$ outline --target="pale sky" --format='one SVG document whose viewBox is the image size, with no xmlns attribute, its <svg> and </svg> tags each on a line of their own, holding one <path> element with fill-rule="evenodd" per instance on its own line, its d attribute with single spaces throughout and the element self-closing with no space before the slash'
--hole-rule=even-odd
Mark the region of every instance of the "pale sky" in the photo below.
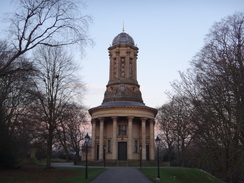
<svg viewBox="0 0 244 183">
<path fill-rule="evenodd" d="M 198 51 L 202 48 L 205 36 L 214 22 L 219 21 L 223 18 L 238 11 L 244 11 L 244 0 L 125 0 L 121 1 L 111 0 L 87 0 L 87 13 L 93 17 L 93 23 L 90 28 L 90 34 L 96 43 L 94 47 L 86 49 L 86 57 L 83 61 L 84 80 L 88 86 L 88 92 L 85 98 L 84 103 L 89 107 L 94 107 L 101 104 L 109 77 L 109 58 L 107 49 L 112 43 L 113 38 L 122 32 L 122 26 L 124 21 L 125 32 L 132 36 L 139 49 L 137 64 L 138 81 L 141 87 L 142 96 L 145 104 L 151 107 L 158 107 L 164 104 L 167 100 L 167 96 L 165 92 L 171 90 L 170 83 L 179 78 L 179 71 L 184 71 L 191 66 L 189 62 Z"/>
<path fill-rule="evenodd" d="M 112 43 L 113 38 L 122 32 L 122 26 L 124 21 L 125 32 L 129 34 L 134 40 L 139 50 L 137 64 L 137 76 L 145 105 L 152 107 L 159 107 L 168 101 L 165 92 L 171 90 L 170 83 L 179 78 L 179 71 L 184 71 L 190 67 L 189 62 L 202 47 L 204 43 L 204 37 L 209 31 L 214 22 L 218 22 L 223 18 L 236 12 L 244 11 L 244 0 L 122 0 L 86 0 L 86 9 L 81 11 L 85 14 L 92 16 L 94 22 L 90 25 L 89 34 L 95 44 L 85 48 L 85 55 L 82 60 L 77 60 L 82 66 L 80 73 L 83 81 L 87 84 L 88 91 L 84 97 L 83 103 L 89 108 L 101 105 L 109 78 L 109 58 L 107 49 Z M 5 0 L 0 0 L 0 17 L 7 10 L 10 3 Z"/>
</svg>

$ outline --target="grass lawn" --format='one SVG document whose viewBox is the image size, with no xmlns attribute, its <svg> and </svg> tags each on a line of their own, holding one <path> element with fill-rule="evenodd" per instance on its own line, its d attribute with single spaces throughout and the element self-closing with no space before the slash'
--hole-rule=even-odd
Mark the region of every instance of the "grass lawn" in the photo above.
<svg viewBox="0 0 244 183">
<path fill-rule="evenodd" d="M 208 173 L 204 171 L 199 169 L 189 168 L 160 168 L 160 180 L 156 181 L 157 173 L 157 168 L 142 168 L 141 171 L 143 173 L 148 177 L 154 182 L 161 183 L 224 183 L 224 182 Z"/>
<path fill-rule="evenodd" d="M 88 171 L 88 179 L 85 179 L 85 169 L 83 168 L 55 168 L 48 170 L 43 169 L 45 168 L 29 167 L 25 167 L 25 168 L 10 170 L 4 170 L 0 171 L 0 182 L 9 183 L 49 183 L 81 183 L 86 183 L 90 181 L 103 172 L 105 170 L 102 168 L 89 168 Z"/>
</svg>

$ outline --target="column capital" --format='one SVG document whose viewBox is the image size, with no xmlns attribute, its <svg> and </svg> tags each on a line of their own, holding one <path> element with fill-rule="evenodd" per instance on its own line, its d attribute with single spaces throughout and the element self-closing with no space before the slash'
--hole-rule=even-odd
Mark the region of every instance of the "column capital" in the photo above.
<svg viewBox="0 0 244 183">
<path fill-rule="evenodd" d="M 129 120 L 131 120 L 135 117 L 131 116 L 128 116 L 127 119 Z"/>
<path fill-rule="evenodd" d="M 104 118 L 102 117 L 97 119 L 100 121 L 104 121 Z"/>
<path fill-rule="evenodd" d="M 91 118 L 91 123 L 94 124 L 95 123 L 96 125 L 96 119 L 94 117 L 92 120 Z"/>
<path fill-rule="evenodd" d="M 142 117 L 141 120 L 144 121 L 145 121 L 149 118 Z"/>
<path fill-rule="evenodd" d="M 151 118 L 149 119 L 150 123 L 155 123 L 155 119 L 153 118 Z"/>
<path fill-rule="evenodd" d="M 116 116 L 112 116 L 110 117 L 114 120 L 117 120 L 119 118 Z"/>
</svg>

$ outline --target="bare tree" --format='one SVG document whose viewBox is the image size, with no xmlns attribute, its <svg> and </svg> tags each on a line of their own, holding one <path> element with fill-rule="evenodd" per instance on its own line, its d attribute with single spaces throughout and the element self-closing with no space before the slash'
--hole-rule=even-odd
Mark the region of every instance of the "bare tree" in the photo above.
<svg viewBox="0 0 244 183">
<path fill-rule="evenodd" d="M 12 49 L 12 54 L 4 65 L 1 66 L 0 71 L 0 75 L 6 74 L 6 70 L 15 59 L 39 45 L 43 45 L 51 47 L 78 44 L 82 46 L 87 42 L 88 38 L 86 33 L 87 33 L 88 24 L 90 20 L 90 17 L 81 15 L 80 11 L 80 7 L 71 0 L 21 0 L 16 2 L 20 6 L 16 13 L 10 19 L 11 24 L 10 29 L 10 34 Z"/>
<path fill-rule="evenodd" d="M 168 151 L 168 159 L 171 165 L 172 158 L 172 154 L 174 147 L 176 143 L 176 138 L 174 134 L 174 123 L 173 119 L 172 108 L 171 103 L 167 103 L 169 104 L 164 104 L 163 106 L 159 108 L 157 116 L 157 120 L 161 136 L 160 134 L 161 139 L 162 137 L 162 142 L 167 149 Z"/>
<path fill-rule="evenodd" d="M 33 88 L 33 84 L 32 80 L 33 72 L 29 71 L 30 72 L 8 72 L 8 74 L 0 77 L 0 124 L 0 144 L 1 148 L 0 152 L 1 162 L 1 166 L 8 167 L 15 166 L 15 162 L 12 160 L 15 159 L 22 153 L 17 153 L 19 149 L 18 143 L 17 143 L 20 138 L 21 133 L 18 127 L 20 116 L 22 116 L 27 106 L 32 99 L 29 92 L 28 93 L 29 89 Z M 12 53 L 9 49 L 8 45 L 4 42 L 0 42 L 0 67 L 5 64 L 6 60 L 11 57 Z M 19 57 L 16 61 L 15 65 L 11 65 L 7 70 L 15 70 L 18 68 L 33 68 L 32 64 L 24 57 Z"/>
<path fill-rule="evenodd" d="M 159 109 L 158 121 L 160 128 L 162 131 L 165 142 L 166 142 L 169 149 L 170 155 L 170 157 L 174 146 L 175 148 L 176 146 L 178 157 L 178 165 L 183 166 L 186 160 L 185 159 L 186 152 L 188 147 L 191 144 L 193 137 L 194 139 L 194 135 L 193 131 L 194 127 L 191 121 L 191 111 L 189 110 L 189 106 L 185 97 L 178 97 L 174 96 L 171 101 L 171 102 L 163 106 Z"/>
<path fill-rule="evenodd" d="M 25 104 L 24 102 L 31 99 L 26 97 L 30 92 L 37 97 L 42 98 L 42 93 L 33 91 L 33 89 L 25 90 L 19 85 L 23 79 L 26 88 L 30 87 L 28 81 L 27 74 L 35 71 L 33 65 L 23 60 L 24 55 L 28 52 L 34 49 L 39 45 L 51 47 L 56 47 L 74 45 L 80 45 L 80 49 L 87 43 L 88 39 L 87 33 L 88 25 L 91 20 L 89 16 L 85 16 L 80 13 L 81 6 L 71 0 L 21 0 L 19 1 L 15 1 L 19 6 L 14 15 L 9 18 L 10 26 L 8 38 L 8 41 L 0 43 L 0 64 L 1 94 L 0 100 L 1 106 L 0 112 L 1 124 L 5 124 L 5 127 L 0 129 L 6 129 L 7 136 L 9 133 L 22 134 L 15 129 L 26 126 L 23 121 L 16 117 L 21 115 L 21 119 L 25 118 L 21 112 L 26 113 L 28 111 L 23 110 Z M 7 125 L 12 124 L 10 129 Z M 20 91 L 25 91 L 20 95 Z M 14 130 L 8 131 L 13 128 Z M 5 138 L 9 139 L 6 135 Z"/>
<path fill-rule="evenodd" d="M 54 133 L 61 119 L 64 110 L 68 104 L 72 101 L 73 97 L 79 93 L 84 89 L 84 85 L 80 81 L 75 75 L 77 68 L 72 59 L 62 48 L 58 47 L 50 47 L 42 46 L 35 55 L 36 66 L 39 71 L 36 78 L 36 91 L 33 91 L 33 94 L 38 97 L 38 101 L 34 107 L 36 107 L 35 111 L 38 111 L 37 115 L 45 130 L 47 145 L 47 168 L 51 168 L 51 161 L 52 149 L 54 137 Z"/>
<path fill-rule="evenodd" d="M 192 62 L 193 68 L 186 73 L 181 73 L 181 77 L 182 81 L 173 85 L 174 88 L 178 95 L 186 96 L 194 107 L 194 111 L 196 116 L 193 122 L 197 126 L 196 133 L 203 146 L 208 150 L 208 154 L 215 166 L 225 177 L 229 183 L 237 182 L 238 177 L 241 173 L 242 164 L 244 157 L 243 148 L 244 132 L 244 128 L 243 124 L 244 120 L 244 69 L 243 65 L 244 55 L 244 13 L 237 13 L 232 16 L 222 19 L 222 21 L 215 23 L 206 38 L 204 47 L 195 57 Z"/>
<path fill-rule="evenodd" d="M 63 148 L 66 154 L 66 159 L 68 159 L 68 153 L 71 152 L 75 152 L 76 160 L 80 160 L 81 142 L 83 141 L 87 131 L 88 120 L 87 118 L 88 114 L 86 109 L 85 108 L 74 103 L 72 104 L 67 105 L 62 114 L 59 125 L 58 124 L 57 132 L 58 140 L 59 142 Z"/>
<path fill-rule="evenodd" d="M 244 129 L 243 123 L 244 119 L 244 67 L 243 63 L 244 57 L 244 13 L 237 13 L 232 16 L 230 16 L 215 24 L 208 35 L 208 40 L 206 40 L 206 45 L 193 63 L 197 72 L 197 81 L 203 88 L 201 93 L 204 99 L 203 105 L 201 105 L 201 110 L 207 111 L 209 115 L 204 117 L 211 123 L 212 130 L 210 129 L 215 136 L 215 144 L 219 146 L 222 151 L 222 158 L 221 156 L 217 159 L 218 165 L 225 175 L 228 182 L 236 182 L 238 173 L 242 165 L 240 162 L 243 162 L 244 156 L 243 151 Z"/>
</svg>

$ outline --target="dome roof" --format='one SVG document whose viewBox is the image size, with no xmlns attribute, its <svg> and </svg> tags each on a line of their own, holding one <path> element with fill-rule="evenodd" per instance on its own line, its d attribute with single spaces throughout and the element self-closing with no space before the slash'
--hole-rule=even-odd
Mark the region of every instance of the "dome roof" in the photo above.
<svg viewBox="0 0 244 183">
<path fill-rule="evenodd" d="M 112 46 L 119 45 L 121 46 L 122 45 L 136 46 L 135 45 L 133 38 L 128 34 L 124 32 L 123 32 L 119 34 L 113 39 Z"/>
</svg>

